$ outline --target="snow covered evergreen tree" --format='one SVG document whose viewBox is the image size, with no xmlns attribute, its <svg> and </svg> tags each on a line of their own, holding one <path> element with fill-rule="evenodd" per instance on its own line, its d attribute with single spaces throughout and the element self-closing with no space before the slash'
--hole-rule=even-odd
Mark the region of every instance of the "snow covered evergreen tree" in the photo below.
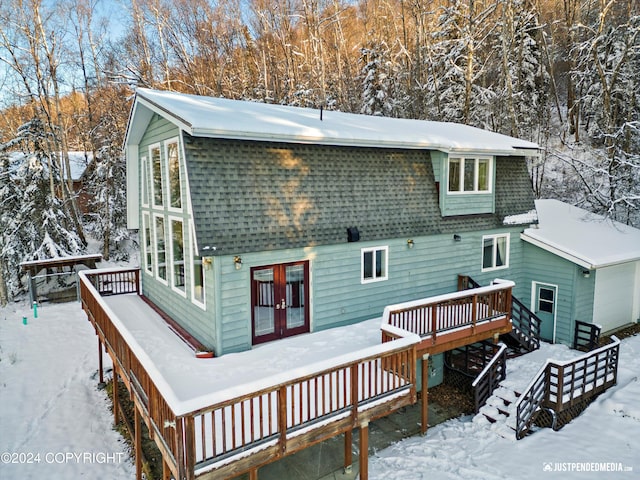
<svg viewBox="0 0 640 480">
<path fill-rule="evenodd" d="M 364 66 L 361 73 L 362 77 L 362 85 L 363 89 L 361 113 L 369 115 L 380 116 L 392 116 L 393 109 L 391 91 L 391 85 L 392 79 L 389 74 L 388 47 L 383 43 L 374 43 L 366 47 L 361 49 L 361 55 Z"/>
<path fill-rule="evenodd" d="M 46 130 L 37 118 L 20 127 L 17 136 L 12 140 L 0 146 L 0 156 L 2 164 L 2 174 L 0 178 L 0 265 L 8 299 L 24 291 L 19 264 L 24 261 L 46 259 L 81 254 L 85 247 L 78 235 L 73 229 L 64 211 L 62 203 L 56 196 L 51 194 L 50 183 L 50 174 L 57 176 L 58 172 L 50 172 L 48 168 L 55 168 L 56 163 L 48 160 Z M 14 150 L 13 156 L 8 154 L 9 149 Z"/>
</svg>

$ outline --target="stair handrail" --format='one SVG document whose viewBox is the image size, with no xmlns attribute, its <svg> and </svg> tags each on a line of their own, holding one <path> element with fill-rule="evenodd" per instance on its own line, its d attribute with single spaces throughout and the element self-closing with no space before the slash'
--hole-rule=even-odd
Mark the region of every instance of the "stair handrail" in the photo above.
<svg viewBox="0 0 640 480">
<path fill-rule="evenodd" d="M 524 390 L 516 403 L 516 438 L 519 439 L 523 438 L 524 434 L 533 421 L 536 414 L 543 403 L 547 399 L 549 368 L 552 360 L 547 360 L 539 370 Z"/>
<path fill-rule="evenodd" d="M 540 318 L 519 300 L 513 296 L 512 301 L 512 325 L 528 337 L 528 342 L 531 346 L 530 350 L 538 349 L 540 344 Z M 517 312 L 521 312 L 525 313 L 526 319 L 526 323 L 522 323 L 522 315 L 514 314 Z"/>
<path fill-rule="evenodd" d="M 586 353 L 570 360 L 560 361 L 548 359 L 525 389 L 516 403 L 517 416 L 516 421 L 516 438 L 521 439 L 529 428 L 540 408 L 549 407 L 557 413 L 562 410 L 564 403 L 573 404 L 577 401 L 586 398 L 593 397 L 611 386 L 616 384 L 619 359 L 619 353 L 620 340 L 615 336 L 611 336 L 611 343 Z M 599 367 L 605 369 L 605 377 L 594 377 L 592 388 L 586 391 L 583 387 L 581 395 L 574 395 L 578 389 L 572 384 L 569 391 L 565 391 L 564 382 L 564 374 L 556 373 L 557 378 L 556 391 L 552 393 L 550 388 L 552 369 L 561 372 L 573 365 L 586 365 L 587 360 L 591 357 L 598 357 L 605 353 L 604 367 Z M 614 364 L 609 363 L 609 351 L 613 351 Z M 600 386 L 597 381 L 601 381 Z M 555 395 L 555 399 L 550 398 Z"/>
<path fill-rule="evenodd" d="M 498 344 L 499 348 L 491 359 L 472 383 L 472 387 L 474 391 L 475 412 L 477 413 L 498 386 L 500 382 L 506 378 L 506 358 L 507 346 L 502 342 Z M 480 383 L 488 385 L 486 389 L 479 389 Z M 496 369 L 500 369 L 498 375 L 495 374 Z"/>
</svg>

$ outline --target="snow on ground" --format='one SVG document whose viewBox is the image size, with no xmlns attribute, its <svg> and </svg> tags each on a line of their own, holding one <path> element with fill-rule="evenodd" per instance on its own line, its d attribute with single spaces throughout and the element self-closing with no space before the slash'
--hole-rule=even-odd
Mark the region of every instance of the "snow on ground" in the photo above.
<svg viewBox="0 0 640 480">
<path fill-rule="evenodd" d="M 0 311 L 0 479 L 66 479 L 89 478 L 132 479 L 135 475 L 126 445 L 112 427 L 113 420 L 104 391 L 97 389 L 97 338 L 79 305 L 75 302 L 61 305 L 47 304 L 41 307 L 36 318 L 26 304 L 13 304 Z M 427 437 L 413 437 L 376 453 L 370 460 L 369 472 L 371 480 L 456 479 L 590 479 L 640 479 L 640 380 L 640 335 L 622 341 L 618 385 L 603 394 L 578 418 L 558 432 L 542 429 L 520 441 L 503 438 L 480 422 L 473 422 L 471 417 L 462 417 L 428 429 Z M 509 362 L 506 385 L 517 389 L 528 383 L 546 359 L 565 360 L 578 355 L 564 346 L 543 344 L 540 350 Z M 292 353 L 289 349 L 265 348 L 272 363 L 285 366 Z M 626 471 L 576 471 L 576 469 L 630 469 Z M 23 325 L 22 316 L 27 317 L 27 325 Z"/>
<path fill-rule="evenodd" d="M 77 479 L 81 478 L 130 479 L 135 477 L 135 470 L 129 456 L 128 448 L 118 433 L 112 429 L 113 420 L 105 390 L 98 389 L 97 364 L 97 338 L 78 302 L 64 304 L 46 305 L 38 309 L 38 318 L 33 318 L 33 312 L 26 303 L 10 305 L 0 309 L 0 479 Z M 104 355 L 105 365 L 109 365 L 108 355 Z M 23 325 L 23 317 L 27 317 L 27 324 Z"/>
<path fill-rule="evenodd" d="M 519 441 L 504 438 L 491 430 L 484 422 L 472 421 L 472 417 L 461 417 L 430 428 L 425 437 L 411 437 L 379 452 L 370 459 L 369 476 L 371 480 L 394 480 L 419 479 L 440 480 L 463 479 L 486 480 L 511 479 L 613 479 L 630 480 L 640 478 L 640 335 L 622 341 L 617 385 L 602 394 L 577 418 L 557 432 L 545 427 Z M 503 385 L 516 388 L 527 385 L 547 358 L 562 360 L 573 358 L 579 354 L 564 346 L 543 344 L 540 350 L 508 362 L 507 378 Z"/>
</svg>

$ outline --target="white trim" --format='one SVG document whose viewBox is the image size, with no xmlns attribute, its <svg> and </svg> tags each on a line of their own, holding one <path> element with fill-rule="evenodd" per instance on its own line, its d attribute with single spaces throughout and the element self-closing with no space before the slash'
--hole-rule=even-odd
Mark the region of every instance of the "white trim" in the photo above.
<svg viewBox="0 0 640 480">
<path fill-rule="evenodd" d="M 486 272 L 498 270 L 505 269 L 509 268 L 510 254 L 510 233 L 504 233 L 485 235 L 482 236 L 481 263 L 481 272 Z M 503 265 L 499 266 L 495 266 L 497 255 L 496 257 L 497 244 L 496 239 L 506 237 L 506 253 Z M 484 245 L 485 239 L 493 239 L 492 254 L 492 267 L 484 267 Z"/>
<path fill-rule="evenodd" d="M 139 203 L 139 144 L 127 145 L 125 150 L 126 164 L 126 194 L 127 204 L 126 208 L 127 218 L 127 229 L 138 229 L 140 220 Z"/>
<path fill-rule="evenodd" d="M 164 215 L 160 213 L 153 213 L 153 227 L 154 249 L 154 266 L 155 278 L 160 282 L 168 286 L 169 271 L 169 267 L 167 263 L 167 230 L 166 219 Z M 166 278 L 164 279 L 159 276 L 159 259 L 158 257 L 159 251 L 157 247 L 158 245 L 157 229 L 156 227 L 157 223 L 157 219 L 161 219 L 163 223 L 164 243 L 164 254 L 165 276 Z"/>
<path fill-rule="evenodd" d="M 149 181 L 150 171 L 148 159 L 148 155 L 141 155 L 140 158 L 140 169 L 141 173 L 140 184 L 141 200 L 141 204 L 143 208 L 149 208 L 150 204 L 150 191 L 151 185 Z"/>
<path fill-rule="evenodd" d="M 559 286 L 556 284 L 552 284 L 544 282 L 536 281 L 532 281 L 531 300 L 530 308 L 537 316 L 538 308 L 537 310 L 538 290 L 538 286 L 551 287 L 555 289 L 554 295 L 553 312 L 552 344 L 556 342 L 557 313 L 558 302 L 558 298 Z"/>
<path fill-rule="evenodd" d="M 360 274 L 361 284 L 373 283 L 376 282 L 388 280 L 388 271 L 389 255 L 388 246 L 377 246 L 375 247 L 367 247 L 361 248 L 361 265 Z M 372 258 L 373 260 L 372 268 L 373 278 L 365 278 L 365 264 L 364 259 L 367 252 L 373 252 Z M 379 277 L 375 277 L 376 267 L 376 252 L 383 251 L 384 253 L 384 259 L 383 274 Z"/>
<path fill-rule="evenodd" d="M 176 136 L 164 141 L 164 152 L 163 156 L 164 160 L 166 175 L 165 187 L 166 197 L 165 196 L 166 204 L 167 211 L 179 213 L 183 211 L 183 199 L 184 197 L 182 189 L 182 177 L 181 168 L 180 149 L 180 136 Z M 169 162 L 169 145 L 173 144 L 176 144 L 176 153 L 178 156 L 178 177 L 179 187 L 180 207 L 174 207 L 171 205 L 172 201 L 171 190 L 171 172 Z"/>
<path fill-rule="evenodd" d="M 191 240 L 190 246 L 189 259 L 190 283 L 191 293 L 190 297 L 193 304 L 206 311 L 207 307 L 206 282 L 206 270 L 204 264 L 202 264 L 202 269 L 203 273 L 202 278 L 202 295 L 203 301 L 201 302 L 195 298 L 195 276 L 194 265 L 196 256 L 195 252 L 196 252 L 194 240 L 194 231 L 193 222 L 189 222 L 190 241 Z M 200 256 L 201 262 L 203 257 Z"/>
<path fill-rule="evenodd" d="M 171 289 L 185 298 L 187 297 L 186 289 L 187 287 L 187 274 L 185 248 L 185 222 L 184 218 L 176 216 L 167 216 L 168 225 L 169 252 L 168 259 L 169 257 L 168 267 L 168 275 L 167 275 Z M 175 265 L 174 256 L 173 223 L 178 221 L 182 226 L 182 240 L 183 248 L 182 246 L 183 277 L 184 275 L 182 288 L 175 285 L 175 271 L 174 267 Z"/>
<path fill-rule="evenodd" d="M 149 275 L 153 276 L 154 272 L 154 258 L 155 256 L 153 226 L 151 224 L 151 217 L 149 212 L 143 212 L 142 215 L 143 220 L 142 223 L 142 255 L 143 257 L 142 262 L 143 266 L 142 271 Z M 147 254 L 150 254 L 149 264 L 147 269 Z M 149 252 L 147 252 L 147 240 L 149 244 Z M 144 222 L 146 217 L 146 223 Z M 147 233 L 147 228 L 148 230 L 148 236 Z"/>
<path fill-rule="evenodd" d="M 154 209 L 164 209 L 166 202 L 164 187 L 165 181 L 165 172 L 163 172 L 162 150 L 160 142 L 148 146 L 149 155 L 150 175 L 150 182 L 151 204 Z M 160 183 L 160 192 L 162 203 L 157 205 L 156 200 L 155 173 L 154 160 L 152 151 L 157 148 L 159 153 Z"/>
<path fill-rule="evenodd" d="M 600 264 L 597 265 L 567 252 L 561 249 L 530 236 L 525 233 L 521 233 L 520 238 L 525 241 L 550 253 L 576 264 L 577 265 L 585 268 L 591 270 L 605 266 L 616 265 L 622 263 L 627 263 L 627 261 L 615 262 L 600 265 Z"/>
</svg>

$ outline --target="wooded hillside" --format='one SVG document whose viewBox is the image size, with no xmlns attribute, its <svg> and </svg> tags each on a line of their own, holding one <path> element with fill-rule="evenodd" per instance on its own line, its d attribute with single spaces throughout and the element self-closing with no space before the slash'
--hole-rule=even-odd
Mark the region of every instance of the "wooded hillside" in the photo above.
<svg viewBox="0 0 640 480">
<path fill-rule="evenodd" d="M 0 9 L 0 75 L 2 116 L 0 120 L 1 203 L 0 212 L 0 258 L 36 255 L 37 246 L 16 248 L 16 233 L 35 220 L 9 211 L 29 202 L 33 210 L 54 208 L 56 222 L 78 237 L 76 241 L 52 240 L 61 244 L 60 253 L 84 247 L 86 231 L 103 240 L 106 256 L 126 234 L 123 215 L 124 166 L 121 148 L 133 88 L 139 86 L 247 100 L 305 106 L 376 115 L 460 122 L 535 141 L 544 149 L 538 162 L 529 166 L 536 195 L 557 198 L 640 227 L 640 3 L 635 0 L 352 0 L 134 0 L 125 3 L 96 0 L 3 0 Z M 86 179 L 92 201 L 89 213 L 81 214 L 70 185 L 69 150 L 92 152 Z M 40 188 L 49 193 L 41 199 L 19 198 L 36 175 L 26 160 L 36 158 Z M 38 226 L 35 244 L 42 241 L 47 231 Z M 20 162 L 8 154 L 17 151 L 25 153 Z"/>
</svg>

